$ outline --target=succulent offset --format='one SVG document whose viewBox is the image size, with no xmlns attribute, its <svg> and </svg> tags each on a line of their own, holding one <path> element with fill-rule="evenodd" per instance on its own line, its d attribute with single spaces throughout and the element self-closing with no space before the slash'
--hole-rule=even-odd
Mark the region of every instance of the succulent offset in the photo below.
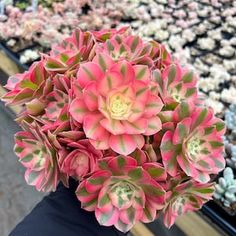
<svg viewBox="0 0 236 236">
<path fill-rule="evenodd" d="M 82 181 L 78 188 L 76 193 L 78 198 L 81 202 L 83 208 L 89 211 L 95 210 L 95 214 L 98 221 L 101 225 L 109 226 L 114 225 L 119 230 L 127 232 L 137 221 L 152 222 L 156 217 L 157 211 L 163 208 L 165 200 L 165 189 L 157 182 L 165 182 L 166 174 L 163 167 L 157 163 L 144 163 L 140 166 L 138 165 L 136 160 L 132 157 L 119 155 L 114 157 L 113 156 L 107 157 L 99 161 L 97 170 L 88 178 Z"/>
<path fill-rule="evenodd" d="M 164 214 L 164 224 L 168 227 L 169 227 L 174 224 L 175 219 L 179 216 L 186 212 L 200 209 L 203 204 L 209 200 L 212 199 L 212 194 L 214 191 L 214 185 L 213 183 L 203 184 L 197 182 L 193 180 L 189 180 L 181 184 L 178 180 L 173 182 L 173 184 L 170 188 L 170 189 L 167 193 L 166 204 Z"/>
<path fill-rule="evenodd" d="M 121 231 L 128 232 L 137 221 L 152 222 L 163 212 L 165 225 L 170 228 L 177 216 L 189 211 L 197 210 L 213 196 L 214 184 L 209 182 L 211 174 L 216 174 L 225 168 L 225 160 L 223 154 L 223 135 L 225 131 L 224 123 L 215 117 L 211 108 L 206 107 L 197 90 L 197 77 L 193 72 L 172 58 L 163 45 L 153 41 L 146 42 L 134 35 L 127 27 L 119 29 L 85 32 L 77 30 L 68 38 L 58 45 L 54 46 L 49 54 L 42 54 L 41 60 L 30 67 L 29 71 L 11 77 L 5 87 L 9 90 L 1 99 L 10 105 L 21 104 L 22 108 L 17 120 L 24 131 L 17 133 L 15 150 L 20 161 L 26 169 L 25 176 L 27 183 L 35 186 L 37 190 L 48 191 L 55 190 L 58 182 L 62 181 L 68 188 L 68 179 L 73 178 L 78 181 L 77 196 L 82 208 L 89 211 L 95 211 L 95 216 L 101 225 L 109 226 L 113 225 Z"/>
<path fill-rule="evenodd" d="M 26 182 L 30 185 L 33 185 L 39 191 L 55 191 L 60 177 L 60 174 L 57 162 L 57 153 L 55 148 L 51 145 L 51 141 L 48 136 L 41 131 L 41 127 L 36 124 L 38 123 L 27 124 L 29 123 L 24 123 L 23 126 L 25 130 L 18 132 L 15 136 L 15 141 L 16 143 L 14 148 L 15 152 L 23 166 L 26 167 L 25 178 Z"/>
<path fill-rule="evenodd" d="M 202 107 L 197 107 L 190 116 L 188 116 L 177 123 L 176 128 L 172 131 L 167 131 L 163 136 L 160 148 L 163 160 L 163 163 L 166 168 L 168 173 L 172 176 L 176 176 L 179 168 L 183 170 L 187 176 L 191 176 L 196 180 L 202 183 L 207 183 L 210 179 L 210 174 L 216 174 L 224 168 L 225 164 L 225 160 L 222 154 L 224 149 L 223 141 L 221 136 L 224 132 L 224 125 L 220 119 L 215 118 L 211 109 Z"/>
</svg>

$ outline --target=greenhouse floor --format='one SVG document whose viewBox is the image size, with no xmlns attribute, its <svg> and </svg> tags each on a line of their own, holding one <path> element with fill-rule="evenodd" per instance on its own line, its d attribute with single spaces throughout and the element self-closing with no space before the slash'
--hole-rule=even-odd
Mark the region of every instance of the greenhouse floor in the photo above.
<svg viewBox="0 0 236 236">
<path fill-rule="evenodd" d="M 14 153 L 13 154 L 14 133 L 18 131 L 19 129 L 18 125 L 13 121 L 14 117 L 9 110 L 5 108 L 2 102 L 0 102 L 0 220 L 0 235 L 4 236 L 8 235 L 9 231 L 18 223 L 42 197 L 42 194 L 37 192 L 31 187 L 26 185 L 23 177 L 24 169 L 20 166 Z"/>
</svg>

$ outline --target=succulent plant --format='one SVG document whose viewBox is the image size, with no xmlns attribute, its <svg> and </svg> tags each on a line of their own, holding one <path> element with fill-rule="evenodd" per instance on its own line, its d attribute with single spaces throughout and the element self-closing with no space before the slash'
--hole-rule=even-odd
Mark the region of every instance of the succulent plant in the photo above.
<svg viewBox="0 0 236 236">
<path fill-rule="evenodd" d="M 223 121 L 215 117 L 212 109 L 205 106 L 197 91 L 195 75 L 170 56 L 165 47 L 155 41 L 145 42 L 140 38 L 131 34 L 126 27 L 119 30 L 104 30 L 97 32 L 84 32 L 77 30 L 60 44 L 53 47 L 49 54 L 42 54 L 40 61 L 32 65 L 27 72 L 11 77 L 5 87 L 10 90 L 2 99 L 9 104 L 22 104 L 24 108 L 17 120 L 24 130 L 16 135 L 16 154 L 27 170 L 25 176 L 28 183 L 43 191 L 54 190 L 60 179 L 67 187 L 69 176 L 80 181 L 76 194 L 85 210 L 94 211 L 99 224 L 109 226 L 113 225 L 125 233 L 138 221 L 149 222 L 155 220 L 159 212 L 165 214 L 165 222 L 168 227 L 174 223 L 176 217 L 188 211 L 199 209 L 213 194 L 213 185 L 209 183 L 211 174 L 216 174 L 223 169 L 225 165 L 223 141 L 222 136 L 226 130 Z"/>
<path fill-rule="evenodd" d="M 204 184 L 199 183 L 192 180 L 187 181 L 183 183 L 179 182 L 176 178 L 174 181 L 173 179 L 174 185 L 175 186 L 171 186 L 170 191 L 167 192 L 167 203 L 165 207 L 164 216 L 164 224 L 168 227 L 172 226 L 174 224 L 176 217 L 177 217 L 189 211 L 195 211 L 202 207 L 203 204 L 212 198 L 212 194 L 214 191 L 214 184 L 210 183 Z"/>
<path fill-rule="evenodd" d="M 43 94 L 48 88 L 49 87 L 45 85 L 48 77 L 48 75 L 44 67 L 44 65 L 43 61 L 39 61 L 41 62 L 36 62 L 31 65 L 28 71 L 27 71 L 22 74 L 17 74 L 13 76 L 10 77 L 5 87 L 10 91 L 3 96 L 2 99 L 4 101 L 8 104 L 14 105 L 19 104 L 24 104 L 28 102 L 32 101 L 33 98 L 38 98 L 42 96 L 43 96 Z"/>
<path fill-rule="evenodd" d="M 226 110 L 225 115 L 225 120 L 227 128 L 231 130 L 236 132 L 236 104 L 232 104 L 230 105 L 228 110 Z"/>
<path fill-rule="evenodd" d="M 112 37 L 106 41 L 106 43 L 102 45 L 98 45 L 97 50 L 96 48 L 97 53 L 105 53 L 109 55 L 115 61 L 121 60 L 123 59 L 128 61 L 134 64 L 140 64 L 152 66 L 156 63 L 157 68 L 161 69 L 170 63 L 170 56 L 164 47 L 164 46 L 153 41 L 149 42 L 144 42 L 140 37 L 131 35 L 127 36 L 128 32 L 127 30 L 126 32 L 120 35 L 118 34 L 114 37 Z"/>
<path fill-rule="evenodd" d="M 144 139 L 143 135 L 151 135 L 157 132 L 161 129 L 161 124 L 160 119 L 157 115 L 162 109 L 163 104 L 159 96 L 153 93 L 150 85 L 150 69 L 145 65 L 133 65 L 127 61 L 123 60 L 115 63 L 109 55 L 103 54 L 99 54 L 94 58 L 92 62 L 85 63 L 78 69 L 77 78 L 72 89 L 81 90 L 80 95 L 75 98 L 71 104 L 70 109 L 70 113 L 76 121 L 83 124 L 85 135 L 96 148 L 104 150 L 110 148 L 120 154 L 127 155 L 134 151 L 137 147 L 142 148 L 144 144 Z"/>
<path fill-rule="evenodd" d="M 19 160 L 26 169 L 25 175 L 25 179 L 28 184 L 34 186 L 39 191 L 55 191 L 60 177 L 59 169 L 57 161 L 58 159 L 57 153 L 55 149 L 51 144 L 51 140 L 40 130 L 40 126 L 37 125 L 37 123 L 29 124 L 24 122 L 25 131 L 18 132 L 15 136 L 15 141 L 16 143 L 14 148 Z"/>
<path fill-rule="evenodd" d="M 103 155 L 101 151 L 96 149 L 92 146 L 88 140 L 84 139 L 85 140 L 80 140 L 76 142 L 71 142 L 67 145 L 72 149 L 75 149 L 70 152 L 68 150 L 64 149 L 65 150 L 59 152 L 60 166 L 61 171 L 66 174 L 73 177 L 78 180 L 80 180 L 85 176 L 90 173 L 92 173 L 95 169 L 96 164 L 99 159 L 103 157 Z"/>
<path fill-rule="evenodd" d="M 63 43 L 59 44 L 52 48 L 51 53 L 50 51 L 50 56 L 46 56 L 45 61 L 46 65 L 46 69 L 50 72 L 58 72 L 62 73 L 63 72 L 72 73 L 74 70 L 77 71 L 78 66 L 80 62 L 88 60 L 88 59 L 92 54 L 93 56 L 93 51 L 92 49 L 94 45 L 94 41 L 91 33 L 89 32 L 83 32 L 79 30 L 75 30 L 72 35 L 64 40 Z"/>
<path fill-rule="evenodd" d="M 133 157 L 119 155 L 115 157 L 108 157 L 99 161 L 98 169 L 88 178 L 81 182 L 76 192 L 78 198 L 81 202 L 81 207 L 89 211 L 95 211 L 96 218 L 101 225 L 109 226 L 114 225 L 115 227 L 123 232 L 127 232 L 137 221 L 150 222 L 156 218 L 157 211 L 161 210 L 164 206 L 165 192 L 161 185 L 157 181 L 164 181 L 166 177 L 165 171 L 162 166 L 156 163 L 143 163 L 141 167 Z"/>
<path fill-rule="evenodd" d="M 230 207 L 232 203 L 234 203 L 236 200 L 236 179 L 234 178 L 234 174 L 232 169 L 230 167 L 226 167 L 224 171 L 223 172 L 223 177 L 220 177 L 215 187 L 215 189 L 214 198 L 221 201 L 225 207 Z"/>
<path fill-rule="evenodd" d="M 161 74 L 156 70 L 153 75 L 154 79 L 158 82 L 159 86 L 159 90 L 160 96 L 164 102 L 165 106 L 170 107 L 175 107 L 183 101 L 188 101 L 188 102 L 192 101 L 192 102 L 196 100 L 197 94 L 197 89 L 196 84 L 197 80 L 192 71 L 187 71 L 189 70 L 185 69 L 178 65 L 172 64 L 164 69 L 164 70 Z"/>
<path fill-rule="evenodd" d="M 226 162 L 228 166 L 234 169 L 236 169 L 236 145 L 234 145 L 231 143 L 225 143 L 225 154 Z"/>
<path fill-rule="evenodd" d="M 224 149 L 221 135 L 224 133 L 224 125 L 221 120 L 213 117 L 213 110 L 199 107 L 193 112 L 191 116 L 185 118 L 177 124 L 176 129 L 172 131 L 167 131 L 164 135 L 160 147 L 164 165 L 171 176 L 176 176 L 179 168 L 187 175 L 202 183 L 207 183 L 210 179 L 210 174 L 219 172 L 219 171 L 224 169 L 225 164 L 225 160 L 222 154 Z"/>
</svg>

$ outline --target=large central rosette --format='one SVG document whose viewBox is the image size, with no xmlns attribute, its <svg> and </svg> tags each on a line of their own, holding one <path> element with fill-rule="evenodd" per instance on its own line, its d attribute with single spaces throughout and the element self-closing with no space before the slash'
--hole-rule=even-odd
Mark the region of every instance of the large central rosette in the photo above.
<svg viewBox="0 0 236 236">
<path fill-rule="evenodd" d="M 161 123 L 158 114 L 161 111 L 163 104 L 161 100 L 154 90 L 155 86 L 150 81 L 150 71 L 147 65 L 134 65 L 124 60 L 116 63 L 109 57 L 104 54 L 100 54 L 91 62 L 82 64 L 77 74 L 77 79 L 73 85 L 73 89 L 74 99 L 70 107 L 70 113 L 75 120 L 83 124 L 85 134 L 95 148 L 105 150 L 109 148 L 120 154 L 127 155 L 134 151 L 137 147 L 142 148 L 144 144 L 144 139 L 143 135 L 153 135 L 161 129 Z"/>
</svg>

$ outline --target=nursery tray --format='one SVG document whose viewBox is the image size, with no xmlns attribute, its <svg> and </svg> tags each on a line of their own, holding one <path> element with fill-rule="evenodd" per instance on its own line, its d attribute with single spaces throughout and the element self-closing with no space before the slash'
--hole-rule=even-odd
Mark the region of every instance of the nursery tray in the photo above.
<svg viewBox="0 0 236 236">
<path fill-rule="evenodd" d="M 230 215 L 221 207 L 215 202 L 214 201 L 210 201 L 206 204 L 205 204 L 201 210 L 201 212 L 205 215 L 214 223 L 226 233 L 231 236 L 235 236 L 236 234 L 236 215 Z"/>
<path fill-rule="evenodd" d="M 223 209 L 223 210 L 227 212 L 227 214 L 232 215 L 230 216 L 235 216 L 236 218 L 236 213 L 235 209 L 234 209 L 230 207 L 225 207 L 222 203 L 222 202 L 216 199 L 214 199 L 214 202 Z"/>
</svg>

